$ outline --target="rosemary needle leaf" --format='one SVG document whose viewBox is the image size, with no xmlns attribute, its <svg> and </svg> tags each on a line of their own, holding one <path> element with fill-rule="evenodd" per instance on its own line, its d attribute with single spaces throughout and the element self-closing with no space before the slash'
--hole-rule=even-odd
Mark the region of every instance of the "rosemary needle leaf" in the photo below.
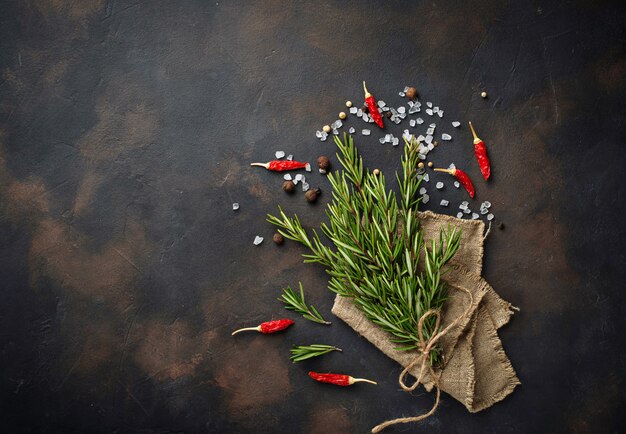
<svg viewBox="0 0 626 434">
<path fill-rule="evenodd" d="M 304 295 L 303 287 L 300 281 L 299 286 L 300 290 L 298 295 L 291 287 L 284 288 L 283 293 L 278 300 L 284 303 L 286 309 L 292 310 L 302 315 L 306 319 L 321 324 L 330 325 L 331 323 L 325 320 L 315 307 L 311 305 L 307 306 Z"/>
<path fill-rule="evenodd" d="M 313 344 L 306 346 L 294 346 L 291 350 L 291 359 L 293 363 L 299 362 L 305 360 L 323 355 L 333 351 L 342 351 L 341 349 L 333 346 L 322 344 Z"/>
</svg>

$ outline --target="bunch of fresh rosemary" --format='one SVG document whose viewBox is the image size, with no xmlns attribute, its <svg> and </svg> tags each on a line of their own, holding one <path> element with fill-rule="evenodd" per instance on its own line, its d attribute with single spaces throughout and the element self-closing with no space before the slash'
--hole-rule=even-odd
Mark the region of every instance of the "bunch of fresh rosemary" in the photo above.
<svg viewBox="0 0 626 434">
<path fill-rule="evenodd" d="M 281 234 L 306 246 L 311 252 L 304 255 L 305 262 L 316 262 L 325 266 L 330 277 L 329 289 L 343 297 L 350 297 L 367 318 L 394 336 L 393 341 L 399 344 L 398 350 L 419 349 L 418 320 L 428 309 L 441 309 L 445 298 L 445 284 L 442 278 L 442 267 L 455 255 L 460 243 L 460 233 L 455 227 L 441 231 L 438 242 L 425 243 L 416 215 L 420 201 L 418 191 L 421 180 L 415 169 L 419 161 L 416 141 L 405 141 L 401 175 L 395 174 L 399 184 L 399 197 L 392 191 L 386 189 L 384 175 L 364 170 L 362 160 L 351 138 L 344 135 L 344 140 L 334 137 L 339 152 L 337 156 L 344 169 L 330 174 L 329 179 L 333 189 L 332 200 L 326 211 L 330 224 L 322 223 L 321 229 L 334 245 L 334 249 L 324 244 L 315 230 L 310 234 L 303 228 L 297 216 L 290 218 L 280 208 L 280 217 L 268 216 L 268 221 L 277 226 Z M 435 317 L 429 316 L 424 323 L 424 339 L 428 340 L 435 332 Z M 440 360 L 442 350 L 436 346 L 429 355 L 431 364 L 436 365 Z"/>
</svg>

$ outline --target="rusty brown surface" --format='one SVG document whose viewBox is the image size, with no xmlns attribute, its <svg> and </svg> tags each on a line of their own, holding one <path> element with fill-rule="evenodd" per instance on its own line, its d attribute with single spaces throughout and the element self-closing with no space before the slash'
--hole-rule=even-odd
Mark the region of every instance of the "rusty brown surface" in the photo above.
<svg viewBox="0 0 626 434">
<path fill-rule="evenodd" d="M 398 89 L 416 84 L 422 101 L 435 101 L 445 109 L 444 122 L 472 120 L 489 146 L 494 179 L 477 184 L 477 201 L 490 200 L 497 220 L 507 228 L 493 231 L 486 243 L 485 275 L 501 295 L 522 310 L 500 335 L 523 384 L 501 404 L 474 416 L 447 396 L 439 412 L 419 428 L 439 432 L 617 432 L 624 417 L 624 285 L 626 265 L 624 223 L 624 112 L 621 100 L 625 92 L 624 9 L 618 4 L 584 1 L 571 3 L 480 1 L 436 3 L 364 2 L 72 2 L 44 0 L 0 4 L 0 276 L 3 282 L 0 303 L 0 396 L 8 432 L 338 432 L 363 432 L 387 418 L 420 413 L 430 407 L 432 395 L 407 396 L 397 390 L 399 368 L 336 319 L 330 329 L 300 321 L 287 334 L 229 336 L 234 328 L 289 315 L 276 300 L 281 288 L 302 281 L 312 302 L 328 317 L 332 299 L 323 269 L 302 263 L 298 245 L 274 246 L 265 216 L 281 205 L 309 225 L 320 224 L 330 191 L 327 180 L 315 173 L 308 178 L 325 193 L 314 207 L 299 195 L 287 196 L 280 190 L 281 176 L 247 166 L 250 161 L 267 161 L 280 149 L 312 163 L 320 154 L 333 155 L 332 143 L 316 141 L 314 131 L 335 119 L 346 99 L 360 103 L 362 79 L 380 99 L 399 105 Z M 465 125 L 431 156 L 436 166 L 455 162 L 477 180 L 480 176 L 471 152 L 471 137 Z M 397 169 L 401 150 L 356 134 L 367 166 L 389 172 Z M 380 381 L 377 388 L 360 385 L 349 391 L 311 382 L 307 370 L 343 371 Z M 338 344 L 345 351 L 297 366 L 288 362 L 290 345 L 315 342 Z M 439 195 L 425 208 L 454 214 L 463 192 L 449 191 L 450 209 L 438 207 Z M 261 247 L 251 246 L 256 234 L 266 237 Z"/>
</svg>

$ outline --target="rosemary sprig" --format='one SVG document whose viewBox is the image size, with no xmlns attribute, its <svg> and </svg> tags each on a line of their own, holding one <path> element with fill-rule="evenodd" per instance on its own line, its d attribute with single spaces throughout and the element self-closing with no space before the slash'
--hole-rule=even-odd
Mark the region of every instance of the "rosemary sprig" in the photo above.
<svg viewBox="0 0 626 434">
<path fill-rule="evenodd" d="M 333 346 L 322 344 L 313 344 L 306 346 L 294 346 L 291 350 L 291 359 L 293 363 L 299 362 L 305 360 L 323 355 L 333 351 L 342 351 L 341 349 Z"/>
<path fill-rule="evenodd" d="M 419 348 L 420 339 L 417 328 L 420 317 L 430 309 L 441 309 L 445 299 L 446 287 L 442 277 L 444 265 L 454 256 L 460 246 L 460 230 L 450 227 L 441 231 L 437 241 L 426 244 L 416 216 L 420 200 L 418 192 L 421 179 L 415 169 L 419 161 L 418 144 L 414 139 L 405 142 L 401 174 L 395 174 L 399 185 L 399 196 L 387 189 L 383 173 L 376 175 L 365 169 L 351 136 L 344 136 L 344 140 L 334 137 L 339 152 L 336 156 L 345 169 L 331 173 L 328 177 L 333 190 L 331 203 L 327 207 L 328 223 L 321 224 L 321 229 L 334 245 L 334 249 L 324 245 L 315 230 L 310 233 L 305 230 L 297 216 L 289 217 L 280 208 L 278 217 L 268 215 L 268 219 L 286 237 L 301 243 L 310 251 L 304 255 L 305 262 L 316 262 L 325 266 L 330 277 L 329 289 L 342 296 L 353 298 L 356 305 L 367 318 L 394 336 L 393 340 L 403 351 Z M 424 339 L 428 340 L 435 332 L 436 319 L 432 316 L 424 321 Z M 429 355 L 432 365 L 440 361 L 441 349 L 436 346 Z"/>
<path fill-rule="evenodd" d="M 299 286 L 300 290 L 298 295 L 290 286 L 283 289 L 283 293 L 278 300 L 284 303 L 286 309 L 292 310 L 300 314 L 305 318 L 316 323 L 329 325 L 332 323 L 325 320 L 313 305 L 306 306 L 302 283 L 299 281 Z"/>
</svg>

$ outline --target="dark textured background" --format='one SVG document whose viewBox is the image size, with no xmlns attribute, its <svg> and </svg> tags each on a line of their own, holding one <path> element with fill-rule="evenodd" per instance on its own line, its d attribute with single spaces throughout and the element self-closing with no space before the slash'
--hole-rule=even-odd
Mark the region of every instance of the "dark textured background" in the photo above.
<svg viewBox="0 0 626 434">
<path fill-rule="evenodd" d="M 432 394 L 405 395 L 397 390 L 398 367 L 336 318 L 330 329 L 302 321 L 282 336 L 229 336 L 233 328 L 287 315 L 276 300 L 280 287 L 302 280 L 311 300 L 327 317 L 333 300 L 322 268 L 301 264 L 301 249 L 292 243 L 277 249 L 269 240 L 273 231 L 263 218 L 280 204 L 312 226 L 323 218 L 323 205 L 308 206 L 300 194 L 289 198 L 280 191 L 281 176 L 246 166 L 251 161 L 267 161 L 279 148 L 311 162 L 321 153 L 332 155 L 333 143 L 316 141 L 314 131 L 335 119 L 345 100 L 362 101 L 361 80 L 366 79 L 374 95 L 397 105 L 404 84 L 416 84 L 423 100 L 438 103 L 446 112 L 441 127 L 456 119 L 464 122 L 455 139 L 433 152 L 434 163 L 464 166 L 477 183 L 478 201 L 489 200 L 506 230 L 493 232 L 486 243 L 485 276 L 502 296 L 522 309 L 499 334 L 523 384 L 502 403 L 473 415 L 446 395 L 438 413 L 422 424 L 389 431 L 469 432 L 619 432 L 624 421 L 625 230 L 624 105 L 626 62 L 623 2 L 587 1 L 313 2 L 103 1 L 23 0 L 0 3 L 0 422 L 5 432 L 364 432 L 383 419 L 422 412 L 432 404 Z M 381 381 L 377 388 L 364 385 L 348 390 L 315 384 L 305 375 L 308 369 L 344 371 Z M 367 166 L 389 171 L 397 169 L 401 149 L 378 145 L 378 132 L 365 140 L 357 135 Z M 490 184 L 480 181 L 465 123 L 472 119 L 490 148 L 495 173 Z M 295 366 L 287 360 L 292 343 L 335 343 L 345 351 Z M 431 210 L 455 212 L 462 192 L 432 193 Z M 314 172 L 309 181 L 328 192 L 327 180 Z M 443 196 L 453 201 L 448 211 L 436 205 Z M 256 233 L 267 237 L 263 246 L 251 246 Z M 230 210 L 233 201 L 242 203 L 238 213 Z M 490 93 L 486 101 L 478 96 L 483 88 Z"/>
</svg>

